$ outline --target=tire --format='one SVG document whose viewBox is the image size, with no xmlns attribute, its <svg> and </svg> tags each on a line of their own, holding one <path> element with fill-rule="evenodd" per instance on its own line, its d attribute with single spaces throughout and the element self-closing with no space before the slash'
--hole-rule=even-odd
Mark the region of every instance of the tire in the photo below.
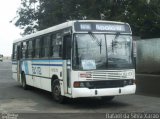
<svg viewBox="0 0 160 119">
<path fill-rule="evenodd" d="M 102 100 L 105 101 L 109 102 L 113 100 L 114 98 L 114 96 L 104 96 L 106 97 L 101 97 Z"/>
<path fill-rule="evenodd" d="M 61 95 L 61 93 L 60 84 L 58 79 L 57 79 L 53 81 L 52 86 L 52 96 L 55 101 L 59 103 L 64 103 L 65 101 L 65 97 Z"/>
<path fill-rule="evenodd" d="M 28 85 L 26 83 L 26 78 L 24 73 L 23 72 L 21 77 L 22 81 L 22 87 L 25 91 L 26 90 L 28 89 Z"/>
</svg>

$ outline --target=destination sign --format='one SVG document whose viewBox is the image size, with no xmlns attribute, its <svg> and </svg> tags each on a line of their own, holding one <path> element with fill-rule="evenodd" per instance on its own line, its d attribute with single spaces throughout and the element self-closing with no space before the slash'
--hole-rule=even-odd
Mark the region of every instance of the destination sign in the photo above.
<svg viewBox="0 0 160 119">
<path fill-rule="evenodd" d="M 106 30 L 107 32 L 107 30 L 114 31 L 125 31 L 125 26 L 123 25 L 117 25 L 113 24 L 115 25 L 111 24 L 96 24 L 96 30 L 101 30 L 102 31 Z"/>
<path fill-rule="evenodd" d="M 100 32 L 118 32 L 127 33 L 131 33 L 131 31 L 129 25 L 125 24 L 111 23 L 101 23 L 97 22 L 99 23 L 94 22 L 88 23 L 75 22 L 75 31 L 85 31 Z"/>
<path fill-rule="evenodd" d="M 83 30 L 91 30 L 91 24 L 87 24 L 81 23 L 80 25 L 80 29 Z"/>
</svg>

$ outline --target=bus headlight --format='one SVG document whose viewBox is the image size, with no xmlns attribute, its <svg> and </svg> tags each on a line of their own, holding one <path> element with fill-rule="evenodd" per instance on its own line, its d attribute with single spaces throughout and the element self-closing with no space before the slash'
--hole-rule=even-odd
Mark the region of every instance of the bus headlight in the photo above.
<svg viewBox="0 0 160 119">
<path fill-rule="evenodd" d="M 91 88 L 93 86 L 91 82 L 74 82 L 73 86 L 75 87 L 73 88 L 86 88 L 84 87 L 88 88 Z"/>
<path fill-rule="evenodd" d="M 82 82 L 74 82 L 73 86 L 76 88 L 85 87 L 84 83 Z"/>
</svg>

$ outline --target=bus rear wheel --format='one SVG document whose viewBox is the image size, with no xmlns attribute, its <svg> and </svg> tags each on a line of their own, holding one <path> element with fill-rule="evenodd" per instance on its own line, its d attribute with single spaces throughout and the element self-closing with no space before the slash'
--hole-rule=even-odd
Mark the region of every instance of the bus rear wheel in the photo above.
<svg viewBox="0 0 160 119">
<path fill-rule="evenodd" d="M 60 84 L 58 79 L 57 79 L 53 82 L 52 87 L 52 96 L 55 101 L 59 103 L 64 103 L 65 102 L 64 99 L 65 101 L 64 96 L 61 95 L 61 93 Z"/>
<path fill-rule="evenodd" d="M 24 73 L 23 72 L 21 76 L 22 82 L 22 87 L 25 91 L 26 89 L 27 91 L 28 87 L 26 83 L 26 78 Z"/>
</svg>

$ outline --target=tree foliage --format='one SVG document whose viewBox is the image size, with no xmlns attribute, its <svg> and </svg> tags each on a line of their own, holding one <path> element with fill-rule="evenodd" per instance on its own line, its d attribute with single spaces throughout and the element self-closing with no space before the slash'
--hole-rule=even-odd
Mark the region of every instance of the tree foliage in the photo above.
<svg viewBox="0 0 160 119">
<path fill-rule="evenodd" d="M 64 22 L 68 20 L 90 19 L 94 19 L 99 20 L 97 19 L 109 20 L 127 22 L 130 24 L 133 31 L 133 35 L 135 35 L 143 37 L 160 37 L 159 30 L 160 32 L 160 1 L 158 0 L 150 0 L 150 3 L 148 4 L 147 0 L 21 0 L 21 8 L 17 10 L 17 15 L 18 19 L 15 23 L 15 25 L 25 30 L 23 34 L 29 34 L 36 31 L 37 30 L 41 30 L 60 23 Z"/>
</svg>

